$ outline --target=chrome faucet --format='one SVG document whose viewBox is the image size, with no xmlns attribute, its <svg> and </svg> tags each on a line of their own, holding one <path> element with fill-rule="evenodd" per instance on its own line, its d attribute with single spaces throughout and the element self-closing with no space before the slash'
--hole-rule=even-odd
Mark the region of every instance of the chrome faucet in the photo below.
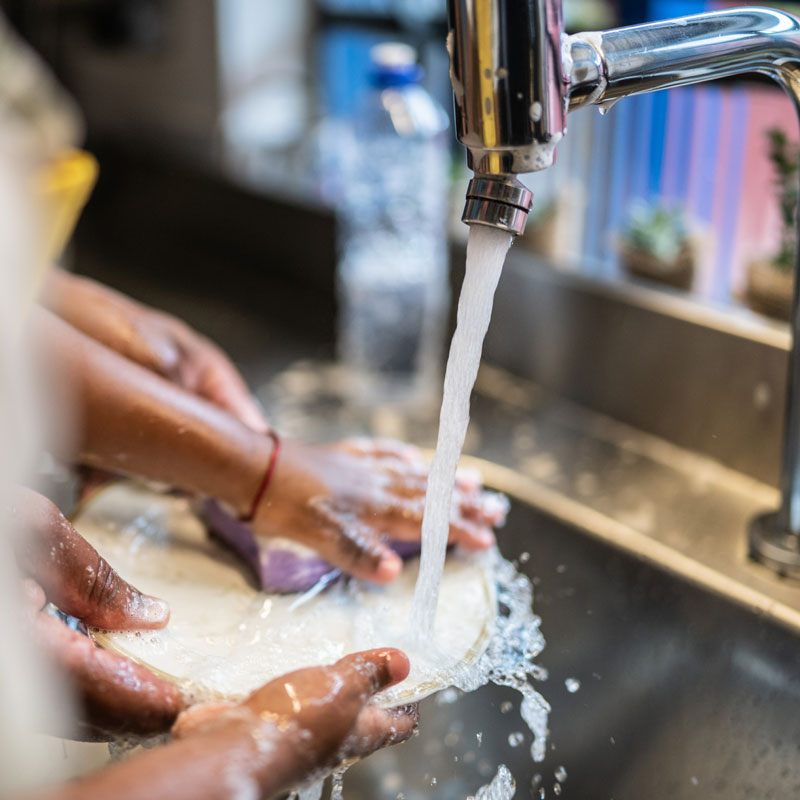
<svg viewBox="0 0 800 800">
<path fill-rule="evenodd" d="M 468 163 L 475 174 L 469 185 L 462 221 L 470 225 L 486 225 L 518 234 L 523 231 L 533 196 L 515 176 L 551 166 L 556 146 L 567 131 L 567 112 L 593 104 L 605 109 L 618 100 L 632 95 L 752 72 L 768 75 L 786 90 L 800 114 L 800 20 L 786 12 L 764 8 L 729 9 L 629 27 L 567 36 L 564 31 L 561 0 L 449 0 L 451 77 L 455 99 L 458 138 L 466 147 Z M 800 578 L 800 301 L 800 281 L 796 280 L 791 322 L 793 342 L 789 366 L 780 510 L 756 518 L 749 528 L 750 555 L 783 575 Z"/>
</svg>

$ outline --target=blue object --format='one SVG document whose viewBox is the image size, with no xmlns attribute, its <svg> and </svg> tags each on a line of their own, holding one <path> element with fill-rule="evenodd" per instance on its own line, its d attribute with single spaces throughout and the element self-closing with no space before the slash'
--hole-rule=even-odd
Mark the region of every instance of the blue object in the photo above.
<svg viewBox="0 0 800 800">
<path fill-rule="evenodd" d="M 352 117 L 355 113 L 361 98 L 369 88 L 371 67 L 370 49 L 385 40 L 385 33 L 377 30 L 366 30 L 354 26 L 338 25 L 326 29 L 318 39 L 318 61 L 317 72 L 322 110 L 326 115 L 342 118 Z"/>
<path fill-rule="evenodd" d="M 402 87 L 421 83 L 423 76 L 423 69 L 416 63 L 404 63 L 400 64 L 380 63 L 373 62 L 369 77 L 372 86 L 379 89 L 391 87 Z"/>
</svg>

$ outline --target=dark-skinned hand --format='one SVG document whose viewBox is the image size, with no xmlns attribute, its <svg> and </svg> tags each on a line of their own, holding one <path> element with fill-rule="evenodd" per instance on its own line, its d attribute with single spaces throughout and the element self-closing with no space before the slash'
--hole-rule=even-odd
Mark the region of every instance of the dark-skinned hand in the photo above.
<svg viewBox="0 0 800 800">
<path fill-rule="evenodd" d="M 417 706 L 394 709 L 384 709 L 370 702 L 376 693 L 403 680 L 409 674 L 408 658 L 399 650 L 388 648 L 361 652 L 347 656 L 330 666 L 305 668 L 276 678 L 254 692 L 240 704 L 216 703 L 196 706 L 182 713 L 173 729 L 175 738 L 187 738 L 229 725 L 251 726 L 256 735 L 267 736 L 280 753 L 288 788 L 311 775 L 324 774 L 343 762 L 363 757 L 385 746 L 405 741 L 414 731 L 418 723 Z"/>
<path fill-rule="evenodd" d="M 307 445 L 292 441 L 283 442 L 272 480 L 252 522 L 255 534 L 290 538 L 313 548 L 324 558 L 349 574 L 379 583 L 389 582 L 399 574 L 402 562 L 386 541 L 419 541 L 429 469 L 418 448 L 400 442 L 376 439 L 353 439 L 326 445 Z M 459 474 L 454 492 L 449 542 L 471 550 L 486 549 L 494 543 L 493 527 L 503 523 L 507 510 L 506 498 L 483 490 L 479 474 L 465 470 Z"/>
<path fill-rule="evenodd" d="M 166 378 L 177 385 L 227 411 L 255 431 L 262 432 L 268 430 L 268 423 L 241 375 L 227 356 L 217 345 L 174 316 L 150 307 L 95 281 L 53 268 L 43 292 L 43 303 L 72 326 L 130 360 Z"/>
<path fill-rule="evenodd" d="M 122 579 L 47 498 L 27 489 L 18 488 L 12 511 L 11 522 L 18 565 L 25 576 L 23 591 L 30 631 L 38 646 L 64 672 L 75 689 L 83 713 L 78 731 L 63 732 L 83 738 L 101 738 L 108 732 L 154 733 L 167 730 L 184 704 L 178 689 L 134 662 L 98 647 L 88 638 L 42 610 L 47 601 L 89 625 L 110 629 L 151 629 L 164 627 L 170 618 L 167 603 L 142 593 Z"/>
</svg>

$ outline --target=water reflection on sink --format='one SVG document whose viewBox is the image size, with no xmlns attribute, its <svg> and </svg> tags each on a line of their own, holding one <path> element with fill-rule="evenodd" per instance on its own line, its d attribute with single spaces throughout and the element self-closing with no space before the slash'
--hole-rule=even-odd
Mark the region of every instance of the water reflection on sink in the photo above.
<svg viewBox="0 0 800 800">
<path fill-rule="evenodd" d="M 517 502 L 499 539 L 502 552 L 511 559 L 530 552 L 530 560 L 520 566 L 535 582 L 535 604 L 548 645 L 538 661 L 549 670 L 549 679 L 538 687 L 553 707 L 547 759 L 534 765 L 529 754 L 530 735 L 519 717 L 519 696 L 511 690 L 489 686 L 453 701 L 452 692 L 423 702 L 421 734 L 405 746 L 385 750 L 350 770 L 345 777 L 345 797 L 368 799 L 465 798 L 491 779 L 500 763 L 508 764 L 517 781 L 517 798 L 539 797 L 538 775 L 548 798 L 557 796 L 555 773 L 563 766 L 567 776 L 560 788 L 560 797 L 584 800 L 675 800 L 679 798 L 800 798 L 800 636 L 641 562 Z"/>
</svg>

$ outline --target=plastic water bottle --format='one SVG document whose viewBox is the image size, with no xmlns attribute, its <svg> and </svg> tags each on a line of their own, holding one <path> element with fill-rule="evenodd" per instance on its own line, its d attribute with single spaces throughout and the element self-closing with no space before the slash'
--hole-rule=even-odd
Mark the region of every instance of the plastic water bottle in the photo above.
<svg viewBox="0 0 800 800">
<path fill-rule="evenodd" d="M 354 124 L 352 147 L 348 148 L 339 208 L 338 319 L 338 355 L 347 370 L 352 399 L 363 406 L 386 404 L 420 411 L 436 403 L 440 391 L 441 365 L 449 296 L 447 246 L 449 156 L 446 113 L 421 86 L 422 73 L 412 47 L 391 43 L 372 48 L 371 89 L 362 104 Z"/>
</svg>

